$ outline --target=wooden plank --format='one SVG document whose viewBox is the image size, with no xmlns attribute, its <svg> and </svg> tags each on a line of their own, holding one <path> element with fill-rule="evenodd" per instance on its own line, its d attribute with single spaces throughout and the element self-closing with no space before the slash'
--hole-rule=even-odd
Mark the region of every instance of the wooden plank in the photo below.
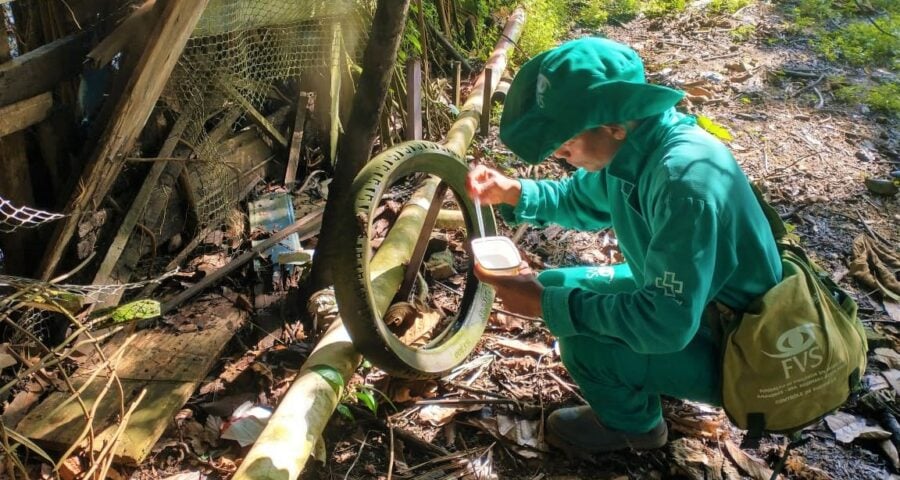
<svg viewBox="0 0 900 480">
<path fill-rule="evenodd" d="M 111 278 L 118 278 L 123 276 L 113 274 L 114 270 L 119 270 L 119 260 L 129 242 L 132 232 L 144 213 L 146 207 L 157 186 L 160 177 L 171 162 L 159 161 L 154 163 L 144 180 L 141 188 L 136 195 L 128 212 L 123 220 L 115 237 L 94 277 L 93 284 L 108 284 Z M 159 152 L 159 157 L 164 158 L 171 157 L 191 117 L 190 112 L 186 112 L 178 118 Z M 116 306 L 124 291 L 106 300 L 102 307 Z M 174 162 L 179 172 L 172 172 L 177 177 L 184 165 L 180 162 Z M 127 283 L 129 274 L 122 281 Z M 130 274 L 130 268 L 126 269 Z"/>
<path fill-rule="evenodd" d="M 157 330 L 141 330 L 129 345 L 116 370 L 125 391 L 124 403 L 127 407 L 143 389 L 148 390 L 146 396 L 133 414 L 115 450 L 119 462 L 141 463 L 176 413 L 186 402 L 216 362 L 225 345 L 246 320 L 246 313 L 235 308 L 227 300 L 217 299 L 209 302 L 198 302 L 185 314 L 198 329 L 192 332 L 176 332 Z M 84 414 L 77 402 L 67 401 L 71 394 L 67 392 L 57 392 L 52 394 L 19 423 L 17 429 L 31 439 L 51 449 L 66 449 L 74 443 L 85 425 Z M 100 402 L 93 423 L 95 434 L 94 448 L 98 449 L 114 434 L 121 411 L 119 396 L 114 388 Z M 105 383 L 105 374 L 101 372 L 81 396 L 89 408 L 93 405 Z M 85 380 L 100 361 L 95 357 L 73 375 L 73 382 L 77 388 L 85 384 Z M 125 339 L 121 338 L 103 347 L 107 355 L 114 353 Z"/>
<path fill-rule="evenodd" d="M 82 65 L 89 48 L 89 34 L 81 33 L 62 38 L 0 64 L 0 108 L 51 90 L 61 81 L 79 74 L 82 70 Z"/>
<path fill-rule="evenodd" d="M 330 87 L 329 91 L 330 99 L 330 109 L 329 113 L 330 117 L 329 142 L 329 157 L 333 166 L 337 161 L 337 156 L 339 135 L 341 130 L 340 119 L 340 97 L 342 77 L 341 72 L 342 48 L 342 35 L 340 21 L 333 24 L 332 38 L 330 80 Z"/>
<path fill-rule="evenodd" d="M 291 140 L 288 158 L 288 163 L 285 174 L 284 184 L 289 188 L 295 183 L 297 170 L 298 170 L 304 131 L 307 119 L 314 109 L 315 99 L 315 94 L 312 92 L 301 92 L 297 103 L 295 119 Z"/>
<path fill-rule="evenodd" d="M 171 0 L 165 1 L 159 0 L 155 8 L 162 8 L 159 20 L 153 31 L 125 89 L 114 110 L 109 124 L 88 161 L 79 183 L 79 188 L 68 203 L 66 213 L 89 212 L 98 207 L 117 178 L 126 157 L 151 113 L 193 29 L 209 0 L 197 0 L 189 2 Z M 40 270 L 40 277 L 46 280 L 52 276 L 81 218 L 80 214 L 73 214 L 61 222 L 50 240 Z"/>
<path fill-rule="evenodd" d="M 43 94 L 0 108 L 0 138 L 15 132 L 23 130 L 44 120 L 48 116 L 53 105 L 53 101 L 52 94 L 48 92 Z"/>
<path fill-rule="evenodd" d="M 453 93 L 454 105 L 458 107 L 460 106 L 461 96 L 461 62 L 454 62 L 453 65 L 454 74 Z"/>
<path fill-rule="evenodd" d="M 493 78 L 494 74 L 493 69 L 488 67 L 484 69 L 483 100 L 483 106 L 480 115 L 480 135 L 486 138 L 489 134 L 491 111 L 492 103 L 491 98 L 493 83 Z"/>
<path fill-rule="evenodd" d="M 406 90 L 407 95 L 406 122 L 404 134 L 406 140 L 421 140 L 423 135 L 422 118 L 422 105 L 421 100 L 422 70 L 421 61 L 416 58 L 410 58 L 407 63 L 406 68 Z"/>
<path fill-rule="evenodd" d="M 230 83 L 220 82 L 217 84 L 226 94 L 230 99 L 234 101 L 248 114 L 251 121 L 255 124 L 260 127 L 261 131 L 282 146 L 288 148 L 288 141 L 280 131 L 261 113 Z"/>
</svg>

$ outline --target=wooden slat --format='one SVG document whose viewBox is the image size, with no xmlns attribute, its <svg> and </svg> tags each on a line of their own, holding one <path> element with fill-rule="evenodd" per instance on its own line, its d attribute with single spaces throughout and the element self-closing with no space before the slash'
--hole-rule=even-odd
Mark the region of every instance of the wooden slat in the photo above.
<svg viewBox="0 0 900 480">
<path fill-rule="evenodd" d="M 405 140 L 421 140 L 423 135 L 422 116 L 422 94 L 421 90 L 422 82 L 422 66 L 421 61 L 417 58 L 411 58 L 407 61 L 406 70 L 406 91 L 407 95 L 406 104 L 406 124 L 404 130 Z"/>
<path fill-rule="evenodd" d="M 116 449 L 116 456 L 120 462 L 141 463 L 177 413 L 186 402 L 215 363 L 225 345 L 246 319 L 246 314 L 222 299 L 211 302 L 197 302 L 183 317 L 191 316 L 190 323 L 197 325 L 200 329 L 189 334 L 157 330 L 141 330 L 128 347 L 116 370 L 125 391 L 124 403 L 126 408 L 144 388 L 147 394 L 131 417 Z M 85 425 L 84 414 L 77 402 L 67 401 L 71 394 L 67 392 L 55 392 L 19 423 L 17 430 L 48 448 L 62 450 L 72 445 Z M 99 449 L 116 431 L 118 416 L 121 412 L 118 393 L 114 387 L 101 401 L 93 422 L 95 433 L 95 449 Z M 102 372 L 81 396 L 89 408 L 95 403 L 98 394 L 106 382 Z M 73 383 L 78 387 L 84 384 L 84 380 L 99 362 L 96 358 L 73 374 Z M 103 347 L 108 356 L 116 351 L 124 337 Z"/>
<path fill-rule="evenodd" d="M 311 92 L 301 92 L 298 99 L 294 125 L 288 157 L 288 163 L 285 174 L 284 184 L 289 188 L 295 183 L 297 170 L 298 170 L 305 127 L 308 115 L 314 110 L 315 94 Z"/>
<path fill-rule="evenodd" d="M 89 36 L 83 33 L 67 36 L 0 64 L 0 108 L 51 90 L 57 84 L 61 81 L 79 74 L 82 70 L 82 65 L 89 48 Z"/>
<path fill-rule="evenodd" d="M 150 115 L 193 29 L 209 0 L 180 1 L 170 0 L 164 2 L 159 0 L 156 8 L 163 8 L 159 20 L 151 35 L 123 94 L 115 108 L 110 122 L 88 162 L 79 184 L 80 188 L 68 203 L 66 213 L 91 211 L 99 206 L 116 179 L 127 155 Z M 40 269 L 40 277 L 47 280 L 52 276 L 79 222 L 81 215 L 71 215 L 61 222 L 50 241 Z"/>
<path fill-rule="evenodd" d="M 152 166 L 125 217 L 113 242 L 107 250 L 106 255 L 94 277 L 93 284 L 107 284 L 112 279 L 128 275 L 115 275 L 114 271 L 118 265 L 121 256 L 129 242 L 133 230 L 142 216 L 149 201 L 157 186 L 160 177 L 170 163 L 166 161 L 158 161 Z M 172 128 L 159 153 L 159 157 L 166 158 L 172 156 L 179 141 L 191 117 L 189 113 L 180 115 Z M 122 292 L 107 300 L 103 306 L 115 306 L 121 297 Z M 180 162 L 175 162 L 178 171 L 173 173 L 176 179 L 184 165 Z M 124 278 L 122 283 L 128 282 L 129 278 Z"/>
<path fill-rule="evenodd" d="M 19 131 L 23 130 L 47 118 L 53 105 L 53 99 L 51 94 L 48 92 L 4 107 L 0 107 L 0 137 Z"/>
<path fill-rule="evenodd" d="M 251 102 L 232 85 L 223 81 L 219 83 L 219 87 L 225 92 L 228 97 L 239 105 L 249 117 L 251 121 L 259 127 L 263 133 L 267 135 L 283 147 L 288 148 L 288 141 L 275 125 L 253 106 Z"/>
</svg>

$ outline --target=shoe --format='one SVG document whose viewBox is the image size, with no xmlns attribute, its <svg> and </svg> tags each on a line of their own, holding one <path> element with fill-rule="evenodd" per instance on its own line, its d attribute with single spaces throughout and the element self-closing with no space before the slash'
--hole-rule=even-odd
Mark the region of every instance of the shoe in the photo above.
<svg viewBox="0 0 900 480">
<path fill-rule="evenodd" d="M 550 414 L 546 421 L 547 439 L 548 443 L 566 451 L 577 451 L 588 454 L 608 452 L 629 448 L 637 450 L 643 450 L 659 448 L 666 444 L 668 431 L 665 421 L 661 421 L 657 426 L 645 433 L 634 433 L 611 429 L 602 424 L 590 406 L 580 406 L 558 409 Z"/>
</svg>

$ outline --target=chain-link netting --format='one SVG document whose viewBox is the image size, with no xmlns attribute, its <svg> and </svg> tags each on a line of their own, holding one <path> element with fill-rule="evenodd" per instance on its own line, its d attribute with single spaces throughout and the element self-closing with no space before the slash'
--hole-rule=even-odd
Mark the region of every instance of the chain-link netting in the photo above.
<svg viewBox="0 0 900 480">
<path fill-rule="evenodd" d="M 343 0 L 260 1 L 212 0 L 204 12 L 169 81 L 163 99 L 169 109 L 190 117 L 181 141 L 192 148 L 192 160 L 187 167 L 194 194 L 193 205 L 198 221 L 208 223 L 220 220 L 237 200 L 241 190 L 241 169 L 221 161 L 224 148 L 220 136 L 211 132 L 224 130 L 234 132 L 246 126 L 253 117 L 265 117 L 279 106 L 294 106 L 296 102 L 285 95 L 285 82 L 297 81 L 307 71 L 330 73 L 335 45 L 343 45 L 342 53 L 357 49 L 343 41 L 349 35 L 355 39 L 360 29 L 359 3 Z"/>
<path fill-rule="evenodd" d="M 54 221 L 64 217 L 66 215 L 43 211 L 24 206 L 15 206 L 12 202 L 0 197 L 0 233 L 12 233 L 21 228 L 31 228 L 39 226 L 45 223 Z"/>
</svg>

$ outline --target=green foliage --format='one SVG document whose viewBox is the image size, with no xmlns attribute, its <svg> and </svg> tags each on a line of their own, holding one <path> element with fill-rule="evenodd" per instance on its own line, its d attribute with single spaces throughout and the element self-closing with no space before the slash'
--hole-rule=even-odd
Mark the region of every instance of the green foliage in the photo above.
<svg viewBox="0 0 900 480">
<path fill-rule="evenodd" d="M 608 17 L 615 20 L 626 21 L 636 16 L 640 11 L 641 3 L 637 0 L 602 0 L 608 13 Z"/>
<path fill-rule="evenodd" d="M 327 365 L 316 365 L 310 368 L 322 377 L 334 391 L 336 395 L 340 396 L 341 391 L 345 385 L 345 381 L 339 371 L 332 367 Z"/>
<path fill-rule="evenodd" d="M 849 86 L 838 89 L 835 93 L 838 98 L 843 101 L 849 103 L 864 103 L 874 110 L 890 114 L 900 114 L 900 83 L 892 82 L 870 88 L 866 88 L 859 86 Z"/>
<path fill-rule="evenodd" d="M 727 128 L 705 116 L 699 115 L 696 118 L 699 126 L 714 136 L 723 141 L 731 141 L 733 138 Z"/>
<path fill-rule="evenodd" d="M 364 389 L 356 392 L 356 398 L 364 404 L 373 414 L 377 414 L 377 410 L 378 406 L 373 391 L 369 389 Z"/>
<path fill-rule="evenodd" d="M 645 2 L 642 11 L 649 17 L 658 17 L 683 11 L 686 6 L 686 0 L 649 0 Z"/>
<path fill-rule="evenodd" d="M 900 66 L 900 2 L 893 0 L 800 0 L 785 7 L 794 29 L 810 36 L 809 43 L 829 61 L 841 62 L 860 67 L 881 67 L 896 71 Z M 900 83 L 893 81 L 876 86 L 842 85 L 844 80 L 834 77 L 828 79 L 838 99 L 848 103 L 862 103 L 877 111 L 895 114 L 900 113 Z"/>
<path fill-rule="evenodd" d="M 355 422 L 355 417 L 349 407 L 345 404 L 342 403 L 337 405 L 336 409 L 339 414 L 351 421 Z"/>
<path fill-rule="evenodd" d="M 859 66 L 875 65 L 893 68 L 900 68 L 900 14 L 871 19 L 878 23 L 877 27 L 868 20 L 854 21 L 839 29 L 824 33 L 816 44 L 819 51 L 830 61 L 843 60 L 852 65 Z M 892 36 L 884 32 L 893 32 Z"/>
<path fill-rule="evenodd" d="M 745 42 L 751 39 L 756 32 L 756 26 L 751 24 L 743 24 L 733 29 L 730 33 L 731 38 L 734 42 L 741 43 Z"/>
<path fill-rule="evenodd" d="M 586 28 L 598 29 L 604 25 L 608 19 L 609 13 L 604 2 L 597 0 L 588 0 L 576 5 L 576 23 Z"/>
<path fill-rule="evenodd" d="M 753 3 L 753 0 L 712 0 L 708 7 L 711 12 L 716 13 L 726 13 L 731 14 Z"/>
<path fill-rule="evenodd" d="M 517 52 L 525 57 L 516 59 L 522 61 L 550 48 L 556 46 L 568 29 L 569 25 L 567 20 L 568 12 L 568 2 L 559 0 L 527 0 L 523 2 L 527 12 L 526 20 L 523 32 L 519 42 L 520 51 Z"/>
</svg>

